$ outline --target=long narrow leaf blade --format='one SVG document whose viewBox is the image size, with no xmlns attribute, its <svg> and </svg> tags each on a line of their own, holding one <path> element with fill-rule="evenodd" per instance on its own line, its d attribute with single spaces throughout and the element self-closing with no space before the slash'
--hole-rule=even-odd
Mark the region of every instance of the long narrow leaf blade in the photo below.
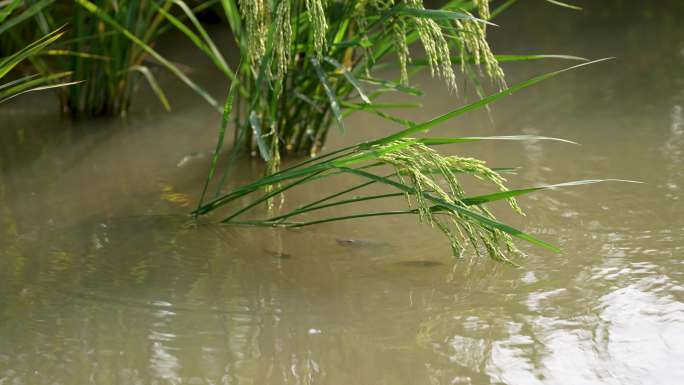
<svg viewBox="0 0 684 385">
<path fill-rule="evenodd" d="M 12 87 L 21 83 L 24 84 L 41 75 L 39 74 L 33 74 L 27 76 L 16 79 L 10 82 L 4 84 L 0 84 L 0 90 L 1 90 Z"/>
<path fill-rule="evenodd" d="M 37 87 L 36 87 L 17 93 L 8 97 L 4 99 L 0 100 L 0 103 L 3 103 L 13 98 L 26 93 L 45 90 L 50 89 L 64 87 L 79 84 L 85 81 L 74 81 L 72 82 L 68 82 Z"/>
<path fill-rule="evenodd" d="M 263 160 L 267 162 L 271 160 L 270 152 L 269 151 L 268 146 L 263 139 L 263 132 L 261 128 L 261 124 L 254 110 L 250 112 L 249 120 L 257 145 L 260 154 Z"/>
<path fill-rule="evenodd" d="M 409 7 L 403 4 L 394 11 L 398 14 L 421 18 L 426 18 L 434 20 L 468 20 L 477 21 L 482 23 L 496 26 L 497 25 L 485 20 L 477 18 L 467 13 L 447 10 L 428 9 L 424 9 Z"/>
<path fill-rule="evenodd" d="M 539 60 L 554 59 L 576 61 L 583 61 L 588 62 L 589 60 L 587 58 L 569 55 L 549 54 L 520 55 L 515 55 L 499 54 L 494 57 L 500 62 L 509 62 L 522 61 Z"/>
<path fill-rule="evenodd" d="M 8 3 L 3 5 L 1 9 L 0 10 L 0 25 L 22 2 L 22 0 L 13 0 Z"/>
<path fill-rule="evenodd" d="M 445 122 L 471 111 L 481 108 L 499 99 L 521 90 L 522 90 L 542 81 L 552 78 L 568 71 L 605 61 L 613 58 L 604 58 L 580 64 L 556 71 L 550 72 L 519 83 L 504 90 L 488 96 L 480 100 L 456 109 L 434 118 L 428 121 L 406 129 L 399 132 L 371 142 L 368 144 L 373 144 L 386 143 L 422 132 L 426 131 L 438 124 Z"/>
<path fill-rule="evenodd" d="M 424 93 L 420 90 L 416 88 L 408 86 L 403 85 L 399 83 L 378 79 L 362 77 L 358 77 L 359 80 L 367 83 L 380 86 L 385 88 L 382 90 L 389 90 L 404 93 L 415 96 L 422 96 Z"/>
<path fill-rule="evenodd" d="M 555 141 L 572 144 L 577 144 L 576 142 L 559 138 L 534 135 L 510 135 L 508 136 L 483 136 L 461 137 L 438 137 L 422 138 L 418 139 L 419 142 L 429 146 L 438 145 L 461 143 L 480 141 L 486 141 L 490 140 L 497 141 L 536 141 L 540 140 L 547 141 Z"/>
<path fill-rule="evenodd" d="M 68 50 L 56 49 L 49 49 L 51 50 L 46 50 L 40 53 L 40 55 L 55 56 L 66 56 L 77 57 L 87 59 L 99 60 L 108 61 L 112 59 L 107 56 L 87 53 Z"/>
<path fill-rule="evenodd" d="M 608 182 L 639 183 L 643 182 L 619 179 L 592 179 L 590 180 L 582 180 L 562 183 L 550 185 L 546 185 L 528 188 L 504 191 L 472 197 L 463 198 L 462 202 L 467 205 L 478 205 L 523 195 L 544 190 L 553 190 L 561 188 Z"/>
<path fill-rule="evenodd" d="M 582 10 L 582 7 L 577 6 L 569 4 L 556 0 L 544 0 L 547 1 L 549 3 L 560 6 L 566 8 L 576 10 Z"/>
<path fill-rule="evenodd" d="M 130 67 L 129 71 L 136 71 L 142 74 L 145 78 L 153 91 L 164 107 L 166 111 L 171 111 L 171 107 L 169 102 L 163 90 L 152 73 L 147 66 L 137 65 Z"/>
<path fill-rule="evenodd" d="M 321 67 L 319 62 L 316 58 L 312 56 L 310 60 L 313 66 L 323 88 L 329 100 L 330 107 L 334 117 L 339 128 L 341 133 L 345 133 L 346 130 L 344 125 L 341 111 L 339 103 L 329 82 L 327 78 L 325 73 Z"/>
<path fill-rule="evenodd" d="M 27 20 L 35 15 L 41 11 L 56 0 L 41 0 L 32 5 L 21 13 L 5 21 L 0 24 L 0 34 L 21 23 Z"/>
<path fill-rule="evenodd" d="M 198 203 L 197 210 L 202 206 L 208 187 L 214 176 L 216 169 L 220 153 L 223 146 L 226 130 L 229 122 L 233 107 L 235 95 L 237 87 L 237 82 L 231 83 L 224 107 L 220 129 L 215 150 L 213 154 L 209 171 Z"/>
<path fill-rule="evenodd" d="M 66 78 L 71 76 L 72 72 L 69 71 L 65 72 L 57 73 L 45 76 L 40 76 L 40 74 L 36 74 L 24 77 L 21 78 L 6 84 L 0 85 L 0 99 L 3 99 L 11 95 L 19 93 L 25 90 Z"/>
<path fill-rule="evenodd" d="M 352 86 L 356 89 L 359 94 L 360 98 L 367 104 L 371 104 L 371 101 L 365 93 L 362 88 L 357 79 L 352 75 L 348 69 L 336 60 L 329 57 L 325 57 L 324 60 L 329 63 L 336 67 L 340 71 L 341 71 L 343 75 Z"/>
<path fill-rule="evenodd" d="M 587 62 L 591 60 L 585 58 L 571 55 L 549 54 L 534 54 L 522 55 L 498 54 L 494 56 L 499 63 L 508 62 L 543 60 L 555 59 L 559 60 L 580 61 Z M 429 64 L 428 59 L 416 58 L 411 61 L 411 66 L 428 66 Z M 452 56 L 451 59 L 452 63 L 461 63 L 464 59 L 460 56 Z M 467 56 L 464 58 L 467 63 L 476 63 L 474 56 Z M 396 68 L 396 63 L 391 66 Z"/>
<path fill-rule="evenodd" d="M 25 59 L 33 55 L 36 55 L 46 47 L 51 44 L 56 40 L 60 38 L 63 34 L 62 28 L 58 28 L 58 29 L 44 36 L 28 45 L 17 52 L 7 57 L 0 60 L 0 78 L 4 77 L 8 72 Z"/>
</svg>

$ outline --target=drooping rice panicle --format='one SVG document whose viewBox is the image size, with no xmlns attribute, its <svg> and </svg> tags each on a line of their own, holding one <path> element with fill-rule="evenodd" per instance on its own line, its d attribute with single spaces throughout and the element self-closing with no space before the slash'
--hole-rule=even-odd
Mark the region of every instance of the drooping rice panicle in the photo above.
<svg viewBox="0 0 684 385">
<path fill-rule="evenodd" d="M 444 80 L 448 88 L 452 91 L 456 92 L 458 88 L 455 74 L 452 67 L 450 47 L 439 24 L 435 20 L 428 18 L 418 17 L 413 20 L 419 35 L 422 44 L 425 50 L 430 69 L 433 76 L 437 76 Z M 406 4 L 410 7 L 420 10 L 425 10 L 422 0 L 406 0 Z"/>
<path fill-rule="evenodd" d="M 400 84 L 407 86 L 409 82 L 408 71 L 408 64 L 411 60 L 410 53 L 406 38 L 406 26 L 402 19 L 397 19 L 393 24 L 393 30 L 394 44 L 396 48 L 400 69 Z"/>
<path fill-rule="evenodd" d="M 470 175 L 494 184 L 500 191 L 509 191 L 504 184 L 505 180 L 502 176 L 485 165 L 485 162 L 477 159 L 454 156 L 443 156 L 433 149 L 412 139 L 402 139 L 406 146 L 399 146 L 394 142 L 379 147 L 378 152 L 382 154 L 379 160 L 393 167 L 403 182 L 414 188 L 414 194 L 407 194 L 407 199 L 415 204 L 421 220 L 437 228 L 447 236 L 454 254 L 459 256 L 464 249 L 463 241 L 470 242 L 476 251 L 482 245 L 492 259 L 508 261 L 507 253 L 515 255 L 521 254 L 513 244 L 510 236 L 496 229 L 484 228 L 461 214 L 451 211 L 439 211 L 440 214 L 447 214 L 446 221 L 433 211 L 433 204 L 425 198 L 427 194 L 432 194 L 451 204 L 463 206 L 464 191 L 456 176 L 456 172 Z M 507 200 L 516 213 L 524 214 L 513 197 Z M 482 208 L 481 213 L 495 220 L 491 212 Z M 442 183 L 446 184 L 447 188 L 442 187 Z M 384 151 L 389 148 L 393 150 Z"/>
<path fill-rule="evenodd" d="M 311 27 L 311 32 L 313 40 L 313 44 L 314 52 L 317 56 L 320 59 L 327 48 L 327 43 L 326 36 L 328 28 L 328 24 L 326 19 L 324 3 L 327 0 L 306 0 L 306 6 Z"/>
<path fill-rule="evenodd" d="M 291 22 L 291 8 L 289 0 L 283 0 L 278 4 L 275 12 L 274 25 L 274 35 L 273 62 L 275 66 L 274 79 L 277 85 L 282 81 L 288 69 L 289 64 L 293 33 Z"/>
<path fill-rule="evenodd" d="M 484 20 L 489 20 L 491 17 L 490 8 L 489 4 L 490 0 L 474 0 L 474 2 L 477 8 L 479 17 Z"/>
<path fill-rule="evenodd" d="M 239 0 L 241 11 L 244 16 L 246 37 L 247 41 L 248 53 L 250 61 L 253 67 L 256 68 L 263 57 L 266 51 L 267 31 L 269 11 L 268 7 L 267 0 Z"/>
<path fill-rule="evenodd" d="M 458 30 L 458 34 L 462 48 L 460 53 L 462 70 L 465 71 L 465 66 L 470 55 L 476 64 L 484 67 L 484 74 L 502 89 L 506 87 L 505 75 L 486 38 L 486 24 L 475 20 L 455 20 L 455 24 Z"/>
</svg>

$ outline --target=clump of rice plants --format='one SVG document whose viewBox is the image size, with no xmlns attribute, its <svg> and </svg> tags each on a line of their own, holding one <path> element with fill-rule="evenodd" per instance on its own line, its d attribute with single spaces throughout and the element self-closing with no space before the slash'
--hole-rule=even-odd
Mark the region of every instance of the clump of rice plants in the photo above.
<svg viewBox="0 0 684 385">
<path fill-rule="evenodd" d="M 513 190 L 507 188 L 502 173 L 511 169 L 491 169 L 482 160 L 438 153 L 434 146 L 483 140 L 562 140 L 536 136 L 472 137 L 415 137 L 437 125 L 568 70 L 584 66 L 588 63 L 539 76 L 508 88 L 498 61 L 538 59 L 543 56 L 496 57 L 486 42 L 487 19 L 502 9 L 491 12 L 488 1 L 450 1 L 441 10 L 426 10 L 418 0 L 396 1 L 354 1 L 344 2 L 308 0 L 304 3 L 224 0 L 223 4 L 241 50 L 242 64 L 238 70 L 239 79 L 231 84 L 217 146 L 195 216 L 206 215 L 231 207 L 220 222 L 228 224 L 298 228 L 322 223 L 390 215 L 413 215 L 446 235 L 454 255 L 461 256 L 466 246 L 471 245 L 477 255 L 485 254 L 495 260 L 514 264 L 515 257 L 522 254 L 512 241 L 516 238 L 553 250 L 558 248 L 499 221 L 487 207 L 488 203 L 506 199 L 515 212 L 523 214 L 514 197 L 540 190 L 600 182 L 589 180 Z M 373 99 L 386 90 L 398 91 L 415 90 L 408 84 L 411 61 L 418 66 L 426 66 L 456 93 L 457 87 L 453 65 L 456 61 L 467 74 L 473 72 L 468 66 L 474 64 L 499 88 L 498 92 L 423 123 L 399 119 L 373 108 Z M 218 184 L 215 198 L 204 202 L 214 177 L 227 126 L 235 103 L 235 148 L 247 147 L 260 154 L 269 164 L 267 176 L 223 194 L 223 178 Z M 322 144 L 328 129 L 333 123 L 344 131 L 343 108 L 369 110 L 404 126 L 392 135 L 333 151 L 321 156 L 313 156 Z M 360 179 L 357 184 L 285 212 L 275 211 L 274 198 L 297 186 L 339 175 L 352 175 Z M 389 199 L 398 196 L 406 196 L 408 208 L 386 211 L 357 212 L 342 216 L 326 216 L 325 209 L 367 201 Z M 384 64 L 380 60 L 394 52 L 401 76 L 396 82 L 374 78 L 372 72 Z M 496 188 L 496 192 L 474 196 L 465 193 L 461 180 L 468 177 L 483 180 Z M 312 158 L 281 170 L 277 166 L 280 150 L 311 153 Z M 347 197 L 373 184 L 381 184 L 391 190 L 386 193 Z M 425 60 L 412 60 L 407 47 L 419 40 L 425 51 Z M 382 86 L 369 96 L 362 86 L 362 82 Z M 476 8 L 478 17 L 471 13 Z"/>
<path fill-rule="evenodd" d="M 538 76 L 427 121 L 413 125 L 391 135 L 334 151 L 296 164 L 239 187 L 208 202 L 204 201 L 208 187 L 213 178 L 218 156 L 217 149 L 198 207 L 193 213 L 197 216 L 217 212 L 222 208 L 233 207 L 222 219 L 222 223 L 247 225 L 297 228 L 321 223 L 389 215 L 416 215 L 421 221 L 438 229 L 447 237 L 454 255 L 461 256 L 466 245 L 471 244 L 477 255 L 485 254 L 496 260 L 514 264 L 515 257 L 522 254 L 513 242 L 514 237 L 551 250 L 557 248 L 526 233 L 498 221 L 485 205 L 494 201 L 507 200 L 512 209 L 523 214 L 514 197 L 542 190 L 600 182 L 602 180 L 587 180 L 513 190 L 507 188 L 502 173 L 512 169 L 491 169 L 481 160 L 453 155 L 442 155 L 433 148 L 440 145 L 487 140 L 564 140 L 537 136 L 452 137 L 440 138 L 416 136 L 439 124 L 489 104 L 501 98 L 572 69 L 582 67 L 595 61 Z M 359 183 L 286 212 L 276 212 L 269 203 L 277 196 L 300 185 L 343 174 L 359 177 Z M 335 217 L 316 215 L 333 206 L 353 205 L 363 201 L 387 199 L 403 195 L 407 198 L 408 208 L 386 211 L 361 212 Z M 465 193 L 460 180 L 467 177 L 473 177 L 487 182 L 495 187 L 496 191 L 488 194 L 472 196 Z M 391 190 L 386 193 L 345 198 L 347 194 L 360 191 L 371 184 L 382 184 Z M 229 116 L 236 87 L 231 87 L 224 116 Z M 253 218 L 242 219 L 249 212 L 257 212 Z M 235 208 L 237 202 L 243 203 Z"/>
<path fill-rule="evenodd" d="M 46 0 L 7 0 L 5 9 L 25 23 L 6 23 L 7 37 L 1 38 L 3 47 L 21 47 L 65 24 L 69 25 L 68 35 L 56 46 L 30 61 L 35 70 L 43 75 L 70 72 L 73 79 L 86 80 L 85 86 L 59 92 L 63 112 L 73 115 L 109 115 L 126 114 L 139 81 L 145 80 L 168 111 L 171 107 L 150 63 L 166 68 L 219 111 L 219 103 L 175 64 L 154 49 L 155 42 L 164 31 L 174 27 L 210 58 L 226 78 L 240 85 L 235 117 L 235 147 L 260 155 L 275 168 L 281 152 L 296 154 L 315 154 L 322 146 L 332 125 L 344 131 L 344 116 L 356 111 L 366 111 L 408 126 L 412 122 L 392 116 L 383 109 L 415 107 L 416 103 L 384 104 L 373 101 L 384 92 L 401 92 L 419 96 L 421 91 L 409 85 L 411 75 L 422 68 L 428 68 L 457 95 L 458 91 L 456 68 L 470 78 L 479 94 L 485 92 L 475 76 L 478 71 L 500 88 L 506 85 L 499 61 L 535 59 L 543 56 L 496 56 L 485 39 L 489 21 L 514 2 L 506 2 L 491 10 L 488 0 L 450 0 L 439 9 L 426 9 L 421 0 L 209 0 L 192 7 L 182 0 L 137 1 Z M 195 14 L 220 2 L 243 60 L 241 65 L 232 69 Z M 394 81 L 377 78 L 378 70 L 395 62 L 401 75 Z M 410 48 L 414 42 L 426 52 L 425 58 L 414 58 Z"/>
<path fill-rule="evenodd" d="M 419 95 L 421 91 L 410 86 L 410 76 L 417 68 L 428 67 L 433 75 L 441 78 L 452 92 L 458 94 L 457 65 L 466 73 L 466 66 L 481 66 L 483 74 L 499 87 L 505 86 L 504 75 L 486 40 L 487 19 L 491 17 L 488 1 L 448 1 L 441 9 L 426 9 L 421 0 L 354 0 L 350 1 L 318 0 L 295 1 L 289 0 L 271 1 L 223 0 L 222 4 L 244 61 L 238 72 L 241 91 L 237 96 L 234 146 L 258 153 L 267 161 L 280 157 L 280 152 L 313 155 L 321 148 L 331 126 L 345 132 L 344 116 L 354 111 L 366 111 L 407 125 L 411 122 L 394 117 L 381 108 L 405 108 L 406 104 L 386 105 L 374 104 L 373 100 L 385 92 L 391 91 Z M 396 61 L 401 76 L 394 81 L 377 78 L 377 71 Z M 410 48 L 415 41 L 425 52 L 425 60 L 413 60 Z"/>
<path fill-rule="evenodd" d="M 170 103 L 156 79 L 153 68 L 148 64 L 150 58 L 169 70 L 215 106 L 219 104 L 175 65 L 152 48 L 157 38 L 168 28 L 167 15 L 174 6 L 182 9 L 180 18 L 194 19 L 194 13 L 211 5 L 218 0 L 206 2 L 192 10 L 181 0 L 155 1 L 97 1 L 79 0 L 59 2 L 54 0 L 11 0 L 5 10 L 18 22 L 3 24 L 1 28 L 8 33 L 2 40 L 3 47 L 24 47 L 37 36 L 44 35 L 59 27 L 67 25 L 68 30 L 64 38 L 39 56 L 34 56 L 30 62 L 35 71 L 44 76 L 54 73 L 69 73 L 72 79 L 85 80 L 85 85 L 59 91 L 58 95 L 62 112 L 75 116 L 124 115 L 130 107 L 135 87 L 139 80 L 146 81 L 166 110 L 170 110 Z"/>
</svg>

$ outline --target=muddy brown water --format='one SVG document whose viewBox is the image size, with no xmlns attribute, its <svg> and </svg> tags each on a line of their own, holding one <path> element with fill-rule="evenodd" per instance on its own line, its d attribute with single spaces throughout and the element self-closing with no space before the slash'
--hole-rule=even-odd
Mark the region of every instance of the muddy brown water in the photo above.
<svg viewBox="0 0 684 385">
<path fill-rule="evenodd" d="M 501 30 L 492 32 L 494 45 L 507 53 L 567 53 L 590 57 L 617 56 L 616 60 L 567 74 L 494 105 L 490 116 L 480 111 L 440 127 L 432 134 L 507 135 L 522 133 L 562 137 L 578 141 L 580 146 L 546 142 L 472 144 L 448 147 L 445 151 L 483 158 L 493 166 L 521 166 L 511 185 L 521 186 L 589 178 L 639 179 L 644 185 L 606 184 L 548 192 L 520 199 L 528 217 L 516 217 L 497 205 L 499 217 L 563 248 L 559 255 L 522 244 L 528 255 L 519 269 L 469 257 L 455 261 L 443 236 L 408 217 L 327 224 L 295 231 L 189 224 L 185 215 L 194 203 L 207 166 L 207 156 L 196 155 L 212 148 L 218 117 L 179 86 L 173 114 L 161 113 L 151 98 L 121 121 L 60 122 L 52 109 L 53 100 L 34 94 L 0 109 L 0 384 L 656 384 L 684 384 L 684 208 L 684 37 L 681 13 L 648 5 L 629 11 L 611 1 L 614 7 L 589 6 L 580 14 L 540 4 L 514 10 L 500 20 Z M 415 120 L 427 119 L 462 102 L 426 76 L 415 81 L 427 91 L 422 112 L 402 112 Z M 376 119 L 359 115 L 349 119 L 349 136 L 332 138 L 328 148 L 389 132 L 393 128 Z M 568 64 L 556 61 L 507 64 L 510 83 Z M 293 206 L 353 181 L 343 178 L 288 194 L 286 203 Z M 260 173 L 257 162 L 241 162 L 233 183 L 249 181 Z M 382 206 L 402 207 L 401 199 Z"/>
</svg>

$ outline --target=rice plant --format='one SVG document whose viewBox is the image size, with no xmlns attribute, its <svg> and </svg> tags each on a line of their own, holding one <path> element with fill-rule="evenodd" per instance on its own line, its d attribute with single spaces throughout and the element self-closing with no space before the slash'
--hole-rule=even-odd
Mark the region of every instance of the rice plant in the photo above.
<svg viewBox="0 0 684 385">
<path fill-rule="evenodd" d="M 303 3 L 253 1 L 236 3 L 224 0 L 223 4 L 241 50 L 242 63 L 238 71 L 239 79 L 231 84 L 216 149 L 195 215 L 214 213 L 222 208 L 232 207 L 221 223 L 281 227 L 303 227 L 322 223 L 390 215 L 413 215 L 446 235 L 454 255 L 461 256 L 466 246 L 470 244 L 477 255 L 486 254 L 495 260 L 514 264 L 515 257 L 522 254 L 512 241 L 516 238 L 553 250 L 558 248 L 498 221 L 487 207 L 488 203 L 505 200 L 516 213 L 523 214 L 514 197 L 540 190 L 600 182 L 589 180 L 514 190 L 507 189 L 502 173 L 511 169 L 492 169 L 481 160 L 453 155 L 441 155 L 433 146 L 484 140 L 562 140 L 536 136 L 416 138 L 433 127 L 568 70 L 584 66 L 590 62 L 536 77 L 508 88 L 498 62 L 505 60 L 532 60 L 543 56 L 495 56 L 486 41 L 487 20 L 503 9 L 490 10 L 488 1 L 450 1 L 441 10 L 426 10 L 420 1 L 356 1 L 342 2 L 310 0 Z M 426 66 L 454 92 L 458 92 L 453 63 L 458 63 L 466 74 L 474 73 L 469 66 L 474 64 L 499 88 L 498 92 L 425 122 L 419 123 L 393 117 L 374 108 L 373 99 L 385 91 L 419 92 L 408 84 L 411 65 L 418 67 Z M 353 110 L 369 110 L 404 127 L 397 132 L 385 137 L 337 150 L 282 169 L 278 168 L 280 151 L 307 152 L 313 156 L 324 140 L 329 126 L 333 123 L 344 131 L 343 115 Z M 265 177 L 222 194 L 226 173 L 219 181 L 214 199 L 204 202 L 214 178 L 227 127 L 235 104 L 236 136 L 231 161 L 242 146 L 260 153 L 269 166 Z M 276 212 L 273 199 L 296 186 L 344 174 L 360 178 L 357 184 L 285 212 Z M 408 208 L 386 211 L 365 212 L 333 217 L 322 214 L 330 207 L 352 205 L 365 201 L 389 199 L 406 196 Z M 401 77 L 395 82 L 374 78 L 372 72 L 385 64 L 380 60 L 389 53 L 395 53 Z M 484 195 L 468 196 L 460 180 L 466 176 L 490 183 L 497 191 Z M 381 184 L 391 190 L 387 193 L 345 197 L 374 184 Z M 408 46 L 419 40 L 425 51 L 425 60 L 411 59 Z M 372 94 L 366 93 L 361 83 L 379 85 Z M 243 219 L 248 212 L 258 213 L 251 218 Z M 477 8 L 478 19 L 470 12 Z"/>
<path fill-rule="evenodd" d="M 18 26 L 10 23 L 1 27 L 9 33 L 3 40 L 3 46 L 23 47 L 37 35 L 45 34 L 51 30 L 66 24 L 69 30 L 67 36 L 41 55 L 33 58 L 31 63 L 36 71 L 44 75 L 54 72 L 70 73 L 73 79 L 88 80 L 84 86 L 61 91 L 59 97 L 62 112 L 76 116 L 123 115 L 129 108 L 139 80 L 146 81 L 167 111 L 171 109 L 170 102 L 156 79 L 154 67 L 150 65 L 150 60 L 169 70 L 214 105 L 219 106 L 208 94 L 185 74 L 177 65 L 166 59 L 152 48 L 156 40 L 169 26 L 165 14 L 176 4 L 187 5 L 179 1 L 99 1 L 77 0 L 60 2 L 53 0 L 12 0 L 10 5 L 17 18 L 25 22 Z M 182 15 L 181 19 L 194 17 L 194 13 L 219 1 L 215 0 L 203 3 L 193 9 L 187 8 L 187 15 Z"/>
<path fill-rule="evenodd" d="M 497 59 L 486 42 L 486 30 L 491 14 L 488 1 L 449 1 L 440 9 L 426 9 L 421 0 L 355 0 L 351 1 L 315 0 L 246 1 L 221 0 L 244 63 L 237 70 L 241 89 L 237 96 L 234 145 L 258 154 L 272 165 L 280 156 L 280 152 L 313 155 L 321 148 L 332 125 L 345 132 L 344 116 L 355 111 L 366 111 L 391 120 L 411 124 L 384 112 L 382 108 L 406 108 L 408 104 L 380 105 L 372 101 L 383 93 L 391 91 L 419 95 L 421 91 L 409 86 L 410 76 L 416 68 L 428 67 L 433 75 L 441 78 L 452 92 L 459 93 L 455 63 L 465 72 L 466 66 L 479 65 L 487 77 L 499 87 L 505 86 L 504 76 Z M 392 60 L 398 64 L 400 76 L 395 82 L 377 78 L 379 68 L 390 66 Z M 415 41 L 425 50 L 426 60 L 412 61 L 410 48 Z"/>
<path fill-rule="evenodd" d="M 512 169 L 491 169 L 481 160 L 453 155 L 442 155 L 432 147 L 442 145 L 487 140 L 565 140 L 538 136 L 451 137 L 442 138 L 416 137 L 436 125 L 487 105 L 503 97 L 570 70 L 603 60 L 584 63 L 562 70 L 538 76 L 424 122 L 415 124 L 389 136 L 347 147 L 304 161 L 271 174 L 205 202 L 207 190 L 214 177 L 220 146 L 217 150 L 197 208 L 194 212 L 196 216 L 214 213 L 222 208 L 233 207 L 222 219 L 222 223 L 247 225 L 298 228 L 322 223 L 378 216 L 403 215 L 415 215 L 423 222 L 437 228 L 447 237 L 454 255 L 461 256 L 466 245 L 470 244 L 477 255 L 486 254 L 495 260 L 515 264 L 515 257 L 522 254 L 512 241 L 516 238 L 557 252 L 557 247 L 498 221 L 486 206 L 490 202 L 506 200 L 514 211 L 523 214 L 514 197 L 542 190 L 595 183 L 602 180 L 588 180 L 513 190 L 507 188 L 502 174 Z M 345 189 L 285 212 L 276 212 L 270 203 L 276 197 L 293 188 L 313 181 L 337 176 L 343 174 L 358 177 L 359 182 Z M 364 201 L 389 199 L 398 196 L 407 196 L 408 208 L 387 211 L 365 212 L 336 217 L 308 215 L 322 212 L 329 207 L 351 205 Z M 461 178 L 473 177 L 487 182 L 497 190 L 485 195 L 470 196 L 462 189 Z M 381 184 L 390 189 L 387 193 L 345 197 L 348 193 L 356 193 L 373 184 Z M 230 116 L 237 87 L 232 85 L 223 118 Z M 255 217 L 243 219 L 248 212 L 256 212 Z M 228 119 L 224 119 L 223 133 Z M 217 194 L 222 190 L 219 184 Z"/>
</svg>

